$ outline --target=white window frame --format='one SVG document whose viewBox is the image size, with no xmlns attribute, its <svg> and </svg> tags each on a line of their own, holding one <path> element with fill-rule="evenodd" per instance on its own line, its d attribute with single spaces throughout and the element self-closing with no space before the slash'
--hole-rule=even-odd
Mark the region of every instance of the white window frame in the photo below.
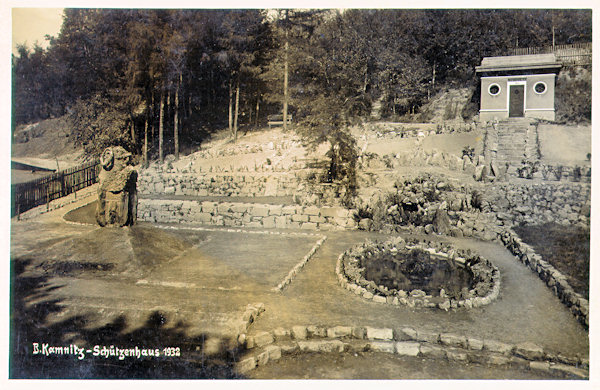
<svg viewBox="0 0 600 390">
<path fill-rule="evenodd" d="M 548 87 L 547 83 L 541 80 L 538 81 L 534 83 L 533 88 L 534 93 L 538 95 L 542 95 L 546 93 L 548 89 Z M 540 83 L 544 85 L 544 91 L 542 92 L 537 92 L 535 88 L 537 84 L 541 84 Z"/>
<path fill-rule="evenodd" d="M 488 86 L 487 91 L 490 96 L 494 96 L 494 97 L 499 95 L 502 91 L 502 90 L 501 86 L 497 83 L 493 82 Z M 492 94 L 490 90 L 492 86 L 497 86 L 498 88 L 498 92 L 496 94 Z"/>
</svg>

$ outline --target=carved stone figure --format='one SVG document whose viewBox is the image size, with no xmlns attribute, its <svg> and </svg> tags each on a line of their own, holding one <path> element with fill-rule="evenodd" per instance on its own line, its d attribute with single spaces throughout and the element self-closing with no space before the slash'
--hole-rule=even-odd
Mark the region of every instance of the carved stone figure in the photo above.
<svg viewBox="0 0 600 390">
<path fill-rule="evenodd" d="M 96 213 L 96 220 L 100 226 L 123 226 L 132 225 L 136 222 L 137 206 L 137 193 L 136 189 L 137 177 L 137 173 L 131 165 L 131 153 L 127 152 L 124 148 L 118 146 L 105 149 L 100 158 L 102 169 L 99 175 L 98 202 Z"/>
</svg>

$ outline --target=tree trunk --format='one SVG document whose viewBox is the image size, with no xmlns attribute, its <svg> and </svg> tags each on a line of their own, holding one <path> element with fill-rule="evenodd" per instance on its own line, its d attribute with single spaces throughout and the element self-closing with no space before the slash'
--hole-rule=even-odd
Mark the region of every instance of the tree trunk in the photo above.
<svg viewBox="0 0 600 390">
<path fill-rule="evenodd" d="M 239 96 L 240 92 L 239 79 L 236 82 L 236 91 L 235 108 L 234 125 L 233 130 L 234 142 L 238 141 L 237 140 L 238 123 L 239 105 Z"/>
<path fill-rule="evenodd" d="M 179 79 L 177 86 L 176 86 L 174 106 L 174 154 L 177 161 L 179 158 L 179 135 L 178 130 L 179 120 L 178 122 L 179 116 L 179 92 L 181 84 L 182 78 L 181 73 Z"/>
<path fill-rule="evenodd" d="M 170 122 L 170 121 L 171 115 L 170 117 L 171 111 L 171 101 L 170 92 L 171 91 L 167 90 L 167 99 L 165 109 L 165 128 Z"/>
<path fill-rule="evenodd" d="M 130 134 L 133 147 L 134 151 L 135 149 L 135 142 L 136 144 L 135 135 L 135 128 L 134 121 L 135 120 L 131 119 L 130 126 Z"/>
<path fill-rule="evenodd" d="M 165 94 L 164 89 L 161 93 L 160 107 L 159 116 L 159 159 L 160 163 L 164 163 L 163 146 L 163 140 L 164 118 L 164 102 Z"/>
<path fill-rule="evenodd" d="M 233 104 L 233 94 L 231 81 L 230 79 L 229 86 L 229 102 L 228 121 L 229 130 L 233 135 L 233 120 L 232 116 Z"/>
<path fill-rule="evenodd" d="M 253 110 L 252 106 L 246 103 L 246 109 L 247 109 L 249 114 L 248 117 L 248 126 L 251 126 L 252 124 L 252 118 Z"/>
<path fill-rule="evenodd" d="M 152 147 L 154 147 L 155 137 L 154 133 L 155 131 L 155 95 L 154 88 L 152 88 L 151 98 L 150 117 L 150 121 L 151 133 L 150 131 L 151 139 L 151 143 Z"/>
<path fill-rule="evenodd" d="M 257 98 L 256 107 L 255 124 L 256 127 L 258 127 L 259 112 L 260 106 L 260 94 Z"/>
<path fill-rule="evenodd" d="M 287 132 L 288 101 L 288 53 L 289 49 L 288 32 L 286 28 L 285 36 L 284 67 L 284 91 L 283 114 L 283 130 Z M 286 19 L 287 17 L 287 10 L 286 12 Z"/>
<path fill-rule="evenodd" d="M 146 117 L 144 127 L 144 150 L 143 155 L 144 153 L 143 159 L 144 167 L 148 167 L 148 117 Z"/>
</svg>

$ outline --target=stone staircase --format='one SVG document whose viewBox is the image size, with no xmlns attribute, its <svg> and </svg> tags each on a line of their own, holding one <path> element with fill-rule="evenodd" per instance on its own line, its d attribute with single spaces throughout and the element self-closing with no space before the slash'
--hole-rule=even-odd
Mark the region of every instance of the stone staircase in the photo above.
<svg viewBox="0 0 600 390">
<path fill-rule="evenodd" d="M 499 166 L 503 166 L 507 163 L 511 166 L 520 166 L 523 160 L 534 161 L 539 161 L 537 129 L 537 124 L 532 122 L 529 118 L 513 118 L 495 123 L 486 128 L 485 158 Z"/>
</svg>

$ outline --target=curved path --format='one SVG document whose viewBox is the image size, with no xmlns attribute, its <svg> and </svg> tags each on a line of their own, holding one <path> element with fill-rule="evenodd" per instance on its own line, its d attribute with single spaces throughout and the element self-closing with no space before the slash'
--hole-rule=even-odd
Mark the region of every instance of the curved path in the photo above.
<svg viewBox="0 0 600 390">
<path fill-rule="evenodd" d="M 396 328 L 404 326 L 440 333 L 462 334 L 481 339 L 491 339 L 514 344 L 529 341 L 555 352 L 588 356 L 588 335 L 568 310 L 552 293 L 540 279 L 499 244 L 466 239 L 443 238 L 458 247 L 472 249 L 489 259 L 501 270 L 501 291 L 498 299 L 487 306 L 465 310 L 444 312 L 440 310 L 381 304 L 368 301 L 339 286 L 334 270 L 337 257 L 344 250 L 368 238 L 385 240 L 388 236 L 358 232 L 331 232 L 323 245 L 289 287 L 278 296 L 270 296 L 263 301 L 267 308 L 252 327 L 253 331 L 270 330 L 279 327 L 289 328 L 295 325 L 366 326 Z M 433 240 L 442 238 L 427 236 L 422 238 Z"/>
</svg>

